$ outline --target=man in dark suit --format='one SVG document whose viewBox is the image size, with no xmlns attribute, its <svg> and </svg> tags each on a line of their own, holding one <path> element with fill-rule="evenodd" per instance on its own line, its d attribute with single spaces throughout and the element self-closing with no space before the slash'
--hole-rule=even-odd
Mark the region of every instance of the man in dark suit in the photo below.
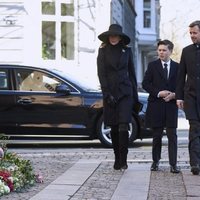
<svg viewBox="0 0 200 200">
<path fill-rule="evenodd" d="M 179 73 L 178 74 L 178 79 L 176 91 L 177 106 L 185 111 L 186 117 L 189 121 L 190 128 L 189 129 L 189 151 L 191 171 L 194 175 L 198 175 L 200 171 L 200 113 L 200 21 L 193 21 L 189 26 L 189 31 L 191 39 L 193 43 L 183 49 L 181 57 Z"/>
<path fill-rule="evenodd" d="M 157 50 L 159 59 L 149 63 L 147 70 L 145 73 L 144 78 L 142 84 L 143 87 L 149 94 L 147 109 L 146 114 L 146 126 L 153 129 L 153 141 L 152 152 L 153 162 L 151 167 L 151 171 L 157 171 L 159 166 L 159 161 L 161 158 L 161 152 L 163 131 L 165 127 L 168 140 L 168 149 L 170 168 L 170 173 L 179 173 L 180 171 L 177 166 L 177 136 L 176 132 L 177 124 L 178 110 L 176 105 L 175 94 L 175 89 L 177 76 L 178 66 L 180 65 L 171 59 L 170 59 L 173 49 L 173 43 L 168 40 L 158 41 Z"/>
</svg>

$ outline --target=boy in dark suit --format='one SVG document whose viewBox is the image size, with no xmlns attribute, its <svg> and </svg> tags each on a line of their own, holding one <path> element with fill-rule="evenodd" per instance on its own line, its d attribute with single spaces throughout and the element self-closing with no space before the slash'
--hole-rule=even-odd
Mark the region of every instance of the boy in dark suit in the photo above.
<svg viewBox="0 0 200 200">
<path fill-rule="evenodd" d="M 180 171 L 177 166 L 177 135 L 176 130 L 177 126 L 178 110 L 176 105 L 175 94 L 175 90 L 177 77 L 177 73 L 179 64 L 170 58 L 174 46 L 172 42 L 168 40 L 162 40 L 164 41 L 159 41 L 157 45 L 158 59 L 154 61 L 149 63 L 147 70 L 145 73 L 144 78 L 142 84 L 143 87 L 149 94 L 146 116 L 147 127 L 153 128 L 153 141 L 152 152 L 153 162 L 151 167 L 151 171 L 157 171 L 159 166 L 159 161 L 161 158 L 161 152 L 163 131 L 165 127 L 168 140 L 168 151 L 170 167 L 170 173 L 179 173 Z"/>
</svg>

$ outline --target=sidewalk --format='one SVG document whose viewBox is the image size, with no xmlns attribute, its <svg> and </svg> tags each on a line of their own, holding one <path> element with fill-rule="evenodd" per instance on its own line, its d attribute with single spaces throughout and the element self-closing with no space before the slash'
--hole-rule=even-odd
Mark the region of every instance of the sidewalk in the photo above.
<svg viewBox="0 0 200 200">
<path fill-rule="evenodd" d="M 96 193 L 100 192 L 100 197 L 98 198 L 92 196 L 92 194 L 85 189 L 84 193 L 84 185 L 88 179 L 92 177 L 94 173 L 100 165 L 102 161 L 94 160 L 87 160 L 81 159 L 76 163 L 72 167 L 59 177 L 43 190 L 29 200 L 70 200 L 68 199 L 77 200 L 102 200 L 109 199 L 106 193 L 101 193 L 101 186 L 96 187 Z M 111 200 L 148 200 L 148 195 L 151 174 L 150 167 L 150 162 L 146 163 L 139 164 L 135 162 L 129 163 L 129 167 L 126 171 L 122 172 L 121 177 L 116 188 L 114 190 Z M 188 200 L 195 200 L 200 199 L 200 192 L 199 188 L 200 184 L 200 177 L 192 175 L 190 171 L 183 169 L 182 172 L 183 182 L 185 187 L 186 193 L 185 197 L 180 197 L 181 200 L 185 199 Z M 83 188 L 81 192 L 83 194 L 76 195 L 74 194 Z M 116 176 L 119 175 L 119 172 L 115 170 Z M 169 173 L 173 176 L 181 176 L 179 175 Z M 90 186 L 91 190 L 95 186 Z M 171 200 L 178 200 L 177 198 Z M 104 176 L 104 182 L 106 179 Z M 111 183 L 108 181 L 109 184 L 113 184 Z M 152 198 L 149 197 L 149 199 L 154 199 Z M 152 173 L 157 173 L 156 171 Z M 177 193 L 180 191 L 176 191 Z"/>
<path fill-rule="evenodd" d="M 128 165 L 128 169 L 124 171 L 119 171 L 113 170 L 113 160 L 109 157 L 105 158 L 93 155 L 91 158 L 81 158 L 69 169 L 44 189 L 30 199 L 31 200 L 153 200 L 157 199 L 180 200 L 200 200 L 200 192 L 199 188 L 200 184 L 200 177 L 192 175 L 188 162 L 188 150 L 186 146 L 179 148 L 178 165 L 181 166 L 182 174 L 173 174 L 169 172 L 167 146 L 163 147 L 161 163 L 160 165 L 161 171 L 157 172 L 150 172 L 151 159 L 149 159 L 151 155 L 149 149 L 145 151 L 141 152 L 140 149 L 131 149 L 129 153 Z M 189 126 L 187 120 L 183 118 L 179 118 L 178 131 L 188 130 Z M 155 197 L 159 190 L 160 196 Z"/>
<path fill-rule="evenodd" d="M 83 186 L 86 181 L 93 173 L 100 164 L 100 161 L 96 160 L 91 161 L 83 160 L 79 160 L 75 165 L 64 173 L 64 174 L 59 177 L 43 190 L 29 200 L 67 200 L 75 194 L 77 190 L 78 190 Z M 141 166 L 141 164 L 133 163 L 135 164 L 129 164 L 129 169 L 123 172 L 123 174 L 113 195 L 111 199 L 112 200 L 146 200 L 147 198 L 149 185 L 150 175 L 150 164 Z M 103 196 L 102 199 L 106 199 Z M 93 200 L 96 198 L 90 198 Z M 102 194 L 105 195 L 107 194 Z M 81 200 L 83 199 L 78 199 Z"/>
<path fill-rule="evenodd" d="M 186 190 L 187 198 L 187 200 L 199 200 L 200 198 L 200 189 L 199 191 L 200 183 L 200 177 L 198 176 L 196 176 L 192 175 L 190 171 L 185 171 L 181 172 L 183 173 L 183 178 Z"/>
</svg>

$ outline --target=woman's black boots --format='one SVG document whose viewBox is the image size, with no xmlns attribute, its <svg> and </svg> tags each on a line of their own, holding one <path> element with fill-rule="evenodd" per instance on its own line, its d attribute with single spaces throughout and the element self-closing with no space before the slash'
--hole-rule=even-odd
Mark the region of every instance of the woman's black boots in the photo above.
<svg viewBox="0 0 200 200">
<path fill-rule="evenodd" d="M 111 130 L 111 135 L 113 150 L 114 150 L 115 160 L 113 168 L 116 170 L 120 170 L 121 168 L 120 163 L 120 159 L 119 144 L 119 136 L 118 127 L 112 127 Z"/>
<path fill-rule="evenodd" d="M 128 168 L 127 162 L 128 146 L 129 141 L 128 132 L 128 124 L 126 127 L 126 124 L 123 124 L 119 126 L 119 129 L 115 126 L 111 128 L 111 134 L 112 144 L 115 156 L 115 160 L 113 168 L 116 170 L 124 170 Z"/>
<path fill-rule="evenodd" d="M 128 147 L 129 140 L 128 135 L 128 131 L 119 131 L 119 143 L 120 159 L 120 163 L 121 169 L 127 169 L 128 167 L 127 163 Z"/>
</svg>

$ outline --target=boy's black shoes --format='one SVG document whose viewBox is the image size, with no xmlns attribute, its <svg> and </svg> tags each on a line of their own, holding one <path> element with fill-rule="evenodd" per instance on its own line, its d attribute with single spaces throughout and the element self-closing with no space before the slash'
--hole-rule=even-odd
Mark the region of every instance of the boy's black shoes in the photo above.
<svg viewBox="0 0 200 200">
<path fill-rule="evenodd" d="M 199 175 L 200 169 L 198 165 L 194 166 L 191 166 L 191 171 L 193 174 L 194 175 Z"/>
<path fill-rule="evenodd" d="M 173 173 L 180 173 L 180 169 L 175 165 L 174 166 L 170 166 L 170 172 Z"/>
</svg>

